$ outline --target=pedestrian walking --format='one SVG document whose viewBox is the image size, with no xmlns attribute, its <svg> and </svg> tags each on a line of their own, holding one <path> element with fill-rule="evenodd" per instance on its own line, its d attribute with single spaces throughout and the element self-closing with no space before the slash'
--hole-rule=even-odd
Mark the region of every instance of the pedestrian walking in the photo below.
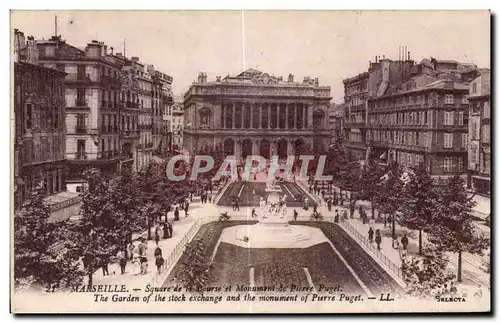
<svg viewBox="0 0 500 323">
<path fill-rule="evenodd" d="M 373 241 L 374 231 L 372 227 L 370 227 L 368 231 L 368 238 L 370 243 L 374 242 Z"/>
<path fill-rule="evenodd" d="M 158 245 L 160 239 L 159 228 L 157 227 L 155 231 L 155 242 L 158 247 Z"/>
<path fill-rule="evenodd" d="M 240 211 L 239 204 L 238 198 L 237 200 L 236 198 L 235 205 L 235 211 Z"/>
<path fill-rule="evenodd" d="M 332 205 L 332 204 L 330 199 L 329 198 L 327 202 L 328 210 L 329 211 L 331 211 Z"/>
<path fill-rule="evenodd" d="M 334 221 L 335 223 L 339 223 L 339 216 L 338 209 L 335 209 L 335 214 Z"/>
<path fill-rule="evenodd" d="M 184 209 L 185 213 L 185 217 L 188 217 L 189 213 L 188 215 L 189 203 L 187 203 L 185 207 L 185 211 Z"/>
<path fill-rule="evenodd" d="M 108 267 L 109 261 L 108 257 L 105 254 L 101 259 L 101 265 L 103 273 L 103 276 L 109 275 Z"/>
<path fill-rule="evenodd" d="M 252 219 L 253 217 L 257 217 L 255 209 L 255 207 L 252 207 L 251 215 Z"/>
<path fill-rule="evenodd" d="M 130 242 L 129 246 L 128 244 L 129 257 L 132 262 L 134 255 L 135 244 L 134 246 L 133 242 Z"/>
<path fill-rule="evenodd" d="M 125 255 L 124 251 L 120 250 L 119 250 L 117 254 L 117 259 L 118 259 L 122 275 L 125 273 L 127 260 L 125 256 Z"/>
<path fill-rule="evenodd" d="M 294 214 L 293 212 L 294 220 L 295 221 L 297 221 L 298 215 L 298 213 L 296 209 L 294 209 Z"/>
<path fill-rule="evenodd" d="M 409 243 L 408 239 L 406 235 L 406 232 L 401 239 L 401 243 L 402 245 L 404 250 L 407 250 L 408 243 Z"/>
<path fill-rule="evenodd" d="M 210 195 L 208 199 L 210 204 L 211 202 L 212 204 L 212 198 Z"/>
<path fill-rule="evenodd" d="M 375 233 L 375 241 L 377 245 L 377 249 L 380 250 L 380 245 L 382 240 L 381 236 L 380 229 L 377 229 Z"/>
<path fill-rule="evenodd" d="M 177 206 L 174 211 L 174 221 L 179 221 L 179 209 Z"/>
<path fill-rule="evenodd" d="M 168 226 L 167 229 L 168 227 L 168 236 L 170 239 L 173 235 L 173 227 L 171 223 L 167 222 Z"/>
</svg>

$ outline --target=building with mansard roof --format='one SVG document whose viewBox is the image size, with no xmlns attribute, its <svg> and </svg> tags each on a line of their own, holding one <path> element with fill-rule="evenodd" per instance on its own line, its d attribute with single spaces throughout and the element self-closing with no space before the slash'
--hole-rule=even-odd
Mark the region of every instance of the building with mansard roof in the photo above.
<svg viewBox="0 0 500 323">
<path fill-rule="evenodd" d="M 327 149 L 330 141 L 329 119 L 328 115 L 331 96 L 329 86 L 320 86 L 317 78 L 305 77 L 302 82 L 296 82 L 291 73 L 286 80 L 251 68 L 235 76 L 217 77 L 215 81 L 209 82 L 205 73 L 200 73 L 197 81 L 192 84 L 184 96 L 184 114 L 185 118 L 184 139 L 184 147 L 191 153 L 199 153 L 212 149 L 222 149 L 225 155 L 234 155 L 239 159 L 251 154 L 267 157 L 278 155 L 281 160 L 292 154 L 296 154 L 313 149 L 319 151 Z"/>
</svg>

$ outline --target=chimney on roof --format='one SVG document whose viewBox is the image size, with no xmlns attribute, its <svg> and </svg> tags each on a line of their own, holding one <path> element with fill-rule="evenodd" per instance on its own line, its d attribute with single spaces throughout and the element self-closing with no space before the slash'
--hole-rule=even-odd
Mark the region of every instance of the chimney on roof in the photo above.
<svg viewBox="0 0 500 323">
<path fill-rule="evenodd" d="M 410 58 L 410 53 L 412 52 L 408 51 L 408 60 L 412 60 Z"/>
<path fill-rule="evenodd" d="M 98 44 L 98 41 L 96 40 L 92 40 L 91 43 L 94 44 Z"/>
<path fill-rule="evenodd" d="M 119 52 L 117 53 L 116 54 L 117 57 L 121 57 L 124 55 L 120 52 Z"/>
<path fill-rule="evenodd" d="M 138 62 L 139 61 L 139 57 L 131 57 L 131 60 L 135 62 Z"/>
<path fill-rule="evenodd" d="M 379 62 L 378 61 L 378 56 L 375 56 L 375 63 Z"/>
<path fill-rule="evenodd" d="M 113 55 L 113 47 L 110 47 L 110 55 Z"/>
</svg>

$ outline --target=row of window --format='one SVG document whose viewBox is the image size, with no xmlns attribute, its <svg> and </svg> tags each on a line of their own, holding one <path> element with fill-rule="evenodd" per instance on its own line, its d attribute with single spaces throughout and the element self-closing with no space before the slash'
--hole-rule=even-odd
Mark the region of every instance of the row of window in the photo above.
<svg viewBox="0 0 500 323">
<path fill-rule="evenodd" d="M 148 109 L 153 108 L 159 108 L 158 102 L 149 100 L 140 99 L 139 95 L 134 93 L 130 93 L 130 91 L 124 92 L 126 91 L 103 90 L 102 95 L 101 106 L 104 108 L 118 108 L 121 99 L 121 103 L 129 102 L 137 104 L 134 108 Z M 77 88 L 76 106 L 87 106 L 86 93 L 87 88 Z M 160 115 L 161 111 L 157 111 L 155 115 Z"/>
<path fill-rule="evenodd" d="M 52 170 L 44 171 L 41 176 L 41 180 L 43 181 L 43 187 L 46 194 L 49 195 L 57 193 L 65 190 L 66 183 L 64 176 L 64 171 L 61 169 Z M 38 183 L 34 182 L 39 178 L 34 178 L 30 176 L 23 176 L 24 186 L 24 190 L 21 191 L 21 195 L 19 203 L 25 200 L 29 193 Z"/>
<path fill-rule="evenodd" d="M 370 118 L 370 125 L 415 125 L 429 125 L 430 123 L 432 110 L 426 111 L 411 112 L 399 113 L 384 114 L 372 115 Z M 443 124 L 449 126 L 455 125 L 455 111 L 444 111 L 444 120 Z M 468 119 L 465 118 L 465 111 L 459 111 L 458 116 L 457 125 L 462 126 L 468 122 Z"/>
<path fill-rule="evenodd" d="M 23 155 L 24 163 L 35 163 L 42 162 L 50 160 L 59 159 L 63 158 L 64 150 L 64 144 L 61 148 L 61 143 L 60 138 L 54 137 L 51 142 L 48 138 L 42 138 L 39 142 L 35 142 L 31 139 L 25 140 L 23 144 Z"/>
<path fill-rule="evenodd" d="M 487 125 L 482 125 L 481 130 L 481 138 L 484 144 L 485 143 L 489 143 L 490 141 L 490 136 L 491 134 L 490 129 L 490 125 L 486 124 Z M 471 139 L 475 140 L 479 140 L 478 123 L 476 122 L 472 122 L 470 131 L 471 135 Z"/>
<path fill-rule="evenodd" d="M 427 103 L 432 106 L 437 105 L 437 100 L 436 96 L 423 94 L 417 96 L 414 98 L 413 96 L 396 98 L 395 100 L 391 99 L 374 101 L 374 105 L 375 109 L 382 108 L 390 108 L 409 105 L 419 105 Z M 460 95 L 446 94 L 444 97 L 444 104 L 455 104 L 456 99 L 461 100 L 460 102 L 463 104 L 468 104 L 468 95 Z"/>
<path fill-rule="evenodd" d="M 362 137 L 361 133 L 355 132 L 350 132 L 349 135 L 349 141 L 354 142 L 362 142 Z"/>
<path fill-rule="evenodd" d="M 470 160 L 473 164 L 477 164 L 479 167 L 477 170 L 482 173 L 490 174 L 490 158 L 491 158 L 489 154 L 481 152 L 478 155 L 478 147 L 472 147 L 470 151 Z"/>
<path fill-rule="evenodd" d="M 414 153 L 402 152 L 398 152 L 396 158 L 398 163 L 403 166 L 408 167 L 414 167 L 419 165 L 424 162 L 424 160 L 423 155 Z"/>
<path fill-rule="evenodd" d="M 39 105 L 37 109 L 33 104 L 26 104 L 24 116 L 25 118 L 24 126 L 26 130 L 30 130 L 38 127 L 43 130 L 58 129 L 61 125 L 61 109 L 58 107 L 46 107 Z"/>
<path fill-rule="evenodd" d="M 454 171 L 462 172 L 464 169 L 464 162 L 462 157 L 444 157 L 443 162 L 443 166 L 444 172 L 456 172 Z M 458 159 L 458 162 L 455 162 L 455 159 Z M 458 166 L 458 169 L 454 168 Z"/>
<path fill-rule="evenodd" d="M 429 138 L 427 132 L 416 132 L 394 131 L 380 131 L 376 130 L 367 132 L 368 140 L 387 142 L 391 144 L 405 145 L 410 146 L 415 146 L 427 148 L 429 147 Z"/>
</svg>

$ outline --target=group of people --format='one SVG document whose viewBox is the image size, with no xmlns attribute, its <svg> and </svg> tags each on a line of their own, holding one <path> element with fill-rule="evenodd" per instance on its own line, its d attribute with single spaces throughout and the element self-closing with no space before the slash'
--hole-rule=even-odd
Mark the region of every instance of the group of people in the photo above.
<svg viewBox="0 0 500 323">
<path fill-rule="evenodd" d="M 337 209 L 335 209 L 335 211 L 334 222 L 337 223 L 342 222 L 348 220 L 348 216 L 347 211 L 346 209 L 342 209 L 339 214 L 339 210 Z"/>
<path fill-rule="evenodd" d="M 208 203 L 212 203 L 212 198 L 213 197 L 209 196 L 208 192 L 204 191 L 206 192 L 202 192 L 200 196 L 201 203 L 203 204 L 207 203 L 207 199 L 208 201 Z"/>
<path fill-rule="evenodd" d="M 237 197 L 233 197 L 232 204 L 233 211 L 240 211 L 239 202 L 239 198 Z"/>
<path fill-rule="evenodd" d="M 372 227 L 370 227 L 368 231 L 368 239 L 370 243 L 373 243 L 374 233 L 375 233 L 375 242 L 377 245 L 377 249 L 380 250 L 380 245 L 382 241 L 382 239 L 380 229 L 376 229 L 375 232 Z"/>
<path fill-rule="evenodd" d="M 342 206 L 344 203 L 344 194 L 340 193 L 337 196 L 337 192 L 334 191 L 332 196 L 328 197 L 326 200 L 329 212 L 330 211 L 331 211 L 332 206 Z M 345 200 L 348 200 L 348 195 L 346 191 L 345 196 Z"/>
<path fill-rule="evenodd" d="M 186 201 L 181 201 L 178 203 L 179 205 L 175 207 L 174 212 L 174 221 L 179 221 L 180 211 L 180 210 L 184 210 L 185 213 L 185 217 L 188 217 L 189 214 L 188 213 L 190 203 L 188 199 L 184 200 Z"/>
</svg>

